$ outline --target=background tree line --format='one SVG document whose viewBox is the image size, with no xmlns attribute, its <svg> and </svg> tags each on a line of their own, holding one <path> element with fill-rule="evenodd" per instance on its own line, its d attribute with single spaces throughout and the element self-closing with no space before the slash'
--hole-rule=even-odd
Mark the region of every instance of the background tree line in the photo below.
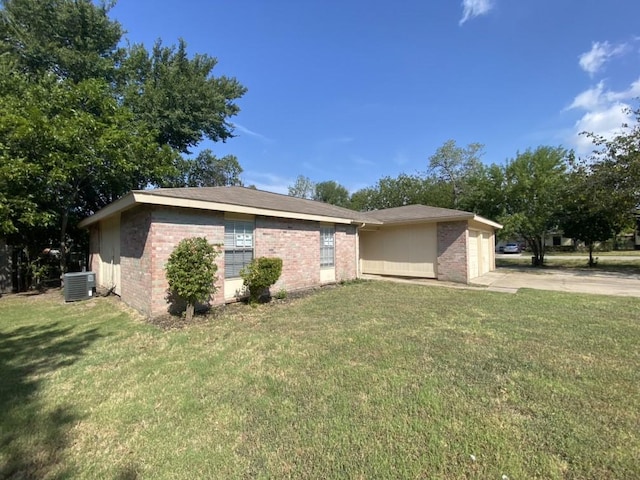
<svg viewBox="0 0 640 480">
<path fill-rule="evenodd" d="M 429 158 L 426 174 L 401 174 L 396 177 L 383 177 L 374 186 L 361 189 L 349 195 L 347 189 L 331 180 L 315 184 L 307 177 L 300 176 L 289 190 L 290 195 L 319 200 L 360 211 L 367 211 L 416 204 L 465 210 L 499 222 L 505 226 L 499 235 L 504 238 L 519 238 L 525 240 L 533 255 L 535 264 L 543 265 L 545 252 L 544 240 L 550 232 L 560 230 L 568 237 L 584 242 L 589 250 L 591 265 L 593 248 L 596 242 L 608 240 L 618 234 L 634 228 L 640 200 L 640 108 L 634 112 L 636 122 L 614 138 L 608 139 L 586 132 L 594 144 L 594 153 L 586 159 L 576 159 L 574 153 L 561 147 L 541 146 L 521 152 L 503 164 L 485 164 L 481 161 L 483 145 L 476 143 L 460 148 L 453 139 L 446 142 Z"/>
</svg>

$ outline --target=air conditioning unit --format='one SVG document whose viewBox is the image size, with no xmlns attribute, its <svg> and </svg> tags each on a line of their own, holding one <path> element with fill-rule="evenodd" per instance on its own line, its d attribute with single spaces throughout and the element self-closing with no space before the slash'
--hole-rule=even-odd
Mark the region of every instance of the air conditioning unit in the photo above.
<svg viewBox="0 0 640 480">
<path fill-rule="evenodd" d="M 75 272 L 64 274 L 64 287 L 65 301 L 68 302 L 88 299 L 93 297 L 96 284 L 95 276 L 95 272 Z"/>
</svg>

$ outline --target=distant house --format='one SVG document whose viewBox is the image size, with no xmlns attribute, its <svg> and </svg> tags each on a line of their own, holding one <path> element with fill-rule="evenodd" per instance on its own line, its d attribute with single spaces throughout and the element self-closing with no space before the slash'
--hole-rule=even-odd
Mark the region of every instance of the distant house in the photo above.
<svg viewBox="0 0 640 480">
<path fill-rule="evenodd" d="M 119 295 L 128 304 L 151 317 L 167 312 L 167 284 L 164 268 L 169 255 L 181 239 L 194 236 L 204 236 L 212 243 L 221 245 L 222 253 L 218 259 L 218 290 L 211 302 L 217 304 L 236 300 L 243 292 L 240 270 L 255 257 L 274 256 L 283 258 L 283 273 L 275 288 L 291 291 L 357 278 L 364 274 L 404 276 L 438 279 L 466 283 L 471 279 L 495 268 L 495 231 L 500 225 L 467 212 L 416 205 L 363 213 L 315 201 L 240 187 L 211 187 L 164 189 L 133 191 L 82 221 L 79 226 L 90 229 L 90 269 L 96 272 L 98 285 Z"/>
</svg>

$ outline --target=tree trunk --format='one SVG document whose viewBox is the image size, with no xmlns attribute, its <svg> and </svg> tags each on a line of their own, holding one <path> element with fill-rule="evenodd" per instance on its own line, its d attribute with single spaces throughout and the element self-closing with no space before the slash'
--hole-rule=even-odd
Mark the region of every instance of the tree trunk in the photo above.
<svg viewBox="0 0 640 480">
<path fill-rule="evenodd" d="M 186 308 L 186 321 L 188 322 L 192 320 L 194 315 L 195 305 L 194 303 L 188 302 Z"/>
<path fill-rule="evenodd" d="M 593 242 L 588 242 L 587 244 L 589 252 L 589 264 L 588 262 L 589 267 L 593 267 L 595 264 L 593 258 Z"/>
</svg>

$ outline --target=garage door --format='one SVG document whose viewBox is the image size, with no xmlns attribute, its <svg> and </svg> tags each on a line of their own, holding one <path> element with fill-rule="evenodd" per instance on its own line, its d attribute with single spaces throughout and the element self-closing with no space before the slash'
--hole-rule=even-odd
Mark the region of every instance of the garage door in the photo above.
<svg viewBox="0 0 640 480">
<path fill-rule="evenodd" d="M 360 249 L 361 269 L 362 273 L 427 278 L 437 278 L 437 226 L 432 225 L 417 225 L 386 228 L 375 231 L 360 231 Z"/>
<path fill-rule="evenodd" d="M 469 230 L 468 255 L 469 279 L 475 278 L 489 272 L 492 265 L 492 235 L 490 232 L 474 230 Z"/>
</svg>

